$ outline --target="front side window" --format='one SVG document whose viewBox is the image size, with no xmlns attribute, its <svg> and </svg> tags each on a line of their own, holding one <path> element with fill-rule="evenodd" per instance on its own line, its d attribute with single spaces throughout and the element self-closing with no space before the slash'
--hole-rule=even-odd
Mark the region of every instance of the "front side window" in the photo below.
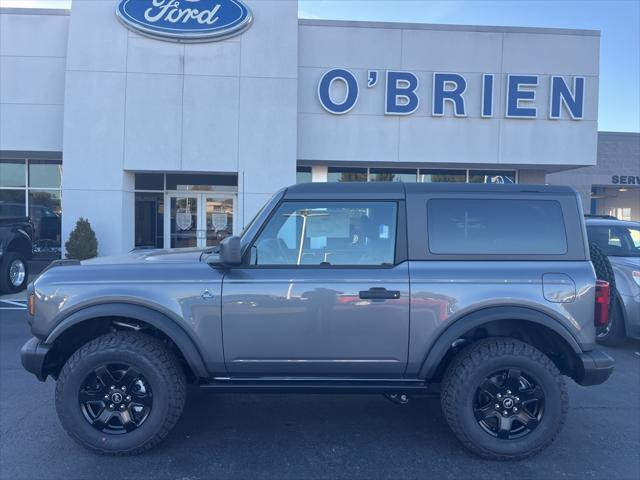
<svg viewBox="0 0 640 480">
<path fill-rule="evenodd" d="M 468 198 L 470 199 L 431 199 L 427 203 L 428 243 L 429 251 L 434 254 L 517 255 L 559 255 L 567 253 L 567 243 L 562 210 L 559 202 L 546 200 L 490 199 Z"/>
<path fill-rule="evenodd" d="M 356 265 L 373 266 L 394 265 L 397 207 L 395 202 L 292 202 L 283 202 L 279 207 L 253 245 L 251 263 L 255 265 Z"/>
</svg>

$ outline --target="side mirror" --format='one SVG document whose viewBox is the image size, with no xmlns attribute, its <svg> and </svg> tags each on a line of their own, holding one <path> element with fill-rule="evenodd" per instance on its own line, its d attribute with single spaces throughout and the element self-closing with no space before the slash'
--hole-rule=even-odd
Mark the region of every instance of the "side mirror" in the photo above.
<svg viewBox="0 0 640 480">
<path fill-rule="evenodd" d="M 241 244 L 240 237 L 236 236 L 231 236 L 226 238 L 220 243 L 219 248 L 219 257 L 221 262 L 226 265 L 237 265 L 241 264 L 242 260 L 241 251 Z"/>
</svg>

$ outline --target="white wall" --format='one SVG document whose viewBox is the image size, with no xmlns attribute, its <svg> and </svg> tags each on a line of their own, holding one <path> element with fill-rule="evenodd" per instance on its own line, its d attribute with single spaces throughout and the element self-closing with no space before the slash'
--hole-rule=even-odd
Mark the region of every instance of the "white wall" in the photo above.
<svg viewBox="0 0 640 480">
<path fill-rule="evenodd" d="M 133 225 L 133 171 L 239 172 L 238 227 L 242 227 L 275 190 L 295 182 L 297 79 L 297 3 L 293 1 L 246 1 L 254 16 L 253 25 L 243 34 L 223 41 L 198 44 L 178 44 L 143 37 L 126 29 L 115 17 L 116 0 L 75 0 L 72 9 L 68 49 L 64 157 L 65 174 L 63 182 L 64 239 L 80 215 L 89 216 L 97 232 L 101 255 L 126 251 L 134 247 Z"/>
<path fill-rule="evenodd" d="M 596 153 L 599 55 L 599 36 L 597 32 L 481 27 L 471 27 L 301 20 L 299 30 L 298 159 L 305 160 L 461 163 L 466 165 L 476 163 L 523 165 L 595 165 Z M 332 67 L 349 69 L 358 79 L 360 96 L 354 109 L 344 115 L 333 115 L 325 111 L 318 100 L 317 89 L 320 76 Z M 586 76 L 584 120 L 571 120 L 566 111 L 560 120 L 548 120 L 550 75 L 563 75 L 569 81 L 573 75 Z M 407 116 L 384 115 L 385 70 L 411 70 L 419 79 L 418 95 L 421 104 L 416 112 Z M 506 75 L 510 74 L 539 74 L 539 85 L 536 90 L 538 119 L 504 119 Z M 468 83 L 465 95 L 467 118 L 455 118 L 448 105 L 444 117 L 431 116 L 433 72 L 454 72 L 464 75 Z M 480 118 L 482 73 L 495 73 L 494 118 Z M 378 85 L 367 89 L 367 69 L 378 70 Z"/>
<path fill-rule="evenodd" d="M 62 135 L 66 49 L 69 18 L 67 10 L 38 10 L 34 13 L 21 9 L 1 9 L 0 14 L 0 150 L 47 151 L 62 151 Z"/>
<path fill-rule="evenodd" d="M 622 132 L 599 132 L 597 144 L 597 164 L 592 166 L 549 174 L 547 180 L 549 184 L 564 185 L 570 185 L 580 192 L 583 202 L 583 207 L 586 213 L 602 213 L 604 206 L 604 202 L 598 201 L 598 208 L 602 207 L 599 212 L 591 212 L 591 193 L 592 187 L 611 187 L 613 192 L 619 188 L 640 189 L 640 185 L 635 184 L 635 178 L 640 175 L 640 133 Z M 634 181 L 633 185 L 614 183 L 614 179 L 622 176 L 633 177 Z M 640 205 L 637 205 L 636 210 L 640 209 Z"/>
</svg>

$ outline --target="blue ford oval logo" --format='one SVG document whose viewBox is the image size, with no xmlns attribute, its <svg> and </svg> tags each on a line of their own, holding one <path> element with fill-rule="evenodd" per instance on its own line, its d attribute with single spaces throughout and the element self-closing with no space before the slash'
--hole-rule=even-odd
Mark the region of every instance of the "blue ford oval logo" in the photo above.
<svg viewBox="0 0 640 480">
<path fill-rule="evenodd" d="M 141 34 L 167 40 L 193 42 L 201 42 L 219 40 L 236 35 L 248 28 L 252 20 L 251 10 L 239 0 L 120 0 L 116 12 L 119 19 L 129 28 Z"/>
</svg>

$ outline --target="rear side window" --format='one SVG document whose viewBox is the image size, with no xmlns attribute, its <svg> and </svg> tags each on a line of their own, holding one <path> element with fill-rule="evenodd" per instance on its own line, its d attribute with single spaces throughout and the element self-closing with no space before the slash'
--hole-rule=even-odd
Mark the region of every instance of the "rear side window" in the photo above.
<svg viewBox="0 0 640 480">
<path fill-rule="evenodd" d="M 559 202 L 546 200 L 486 199 L 430 199 L 427 204 L 428 226 L 428 248 L 432 254 L 534 255 L 539 254 L 565 254 L 567 250 L 567 241 L 561 206 Z"/>
</svg>

